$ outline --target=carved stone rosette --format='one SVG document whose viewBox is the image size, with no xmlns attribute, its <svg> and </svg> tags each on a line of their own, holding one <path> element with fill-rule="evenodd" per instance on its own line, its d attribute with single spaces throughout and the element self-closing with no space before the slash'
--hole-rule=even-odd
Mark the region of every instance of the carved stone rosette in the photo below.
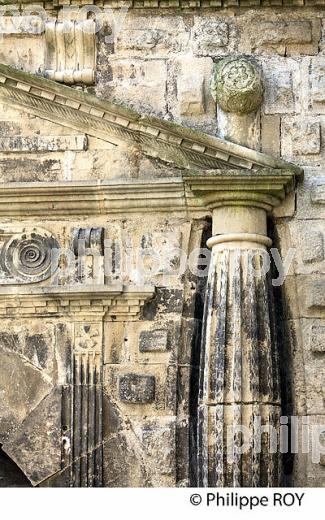
<svg viewBox="0 0 325 520">
<path fill-rule="evenodd" d="M 258 109 L 262 102 L 263 88 L 260 72 L 252 62 L 245 57 L 240 57 L 232 56 L 222 60 L 216 65 L 214 76 L 212 80 L 212 92 L 219 106 L 226 112 L 234 112 L 238 114 L 244 114 L 252 112 Z"/>
<path fill-rule="evenodd" d="M 29 231 L 25 231 L 11 234 L 4 243 L 0 252 L 0 284 L 20 283 L 24 284 L 40 282 L 49 278 L 54 272 L 57 266 L 54 253 L 59 247 L 57 239 L 50 233 L 40 228 L 35 228 Z M 0 240 L 2 238 L 0 232 Z"/>
</svg>

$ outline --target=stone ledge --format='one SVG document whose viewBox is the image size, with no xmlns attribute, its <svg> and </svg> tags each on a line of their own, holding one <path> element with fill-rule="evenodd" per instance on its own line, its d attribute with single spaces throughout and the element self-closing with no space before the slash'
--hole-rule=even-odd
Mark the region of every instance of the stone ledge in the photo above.
<svg viewBox="0 0 325 520">
<path fill-rule="evenodd" d="M 210 191 L 216 193 L 221 205 L 236 197 L 241 205 L 250 192 L 255 206 L 259 199 L 264 208 L 268 210 L 278 205 L 295 186 L 295 177 L 303 172 L 295 174 L 289 170 L 277 170 L 267 169 L 254 172 L 247 170 L 211 170 L 204 172 L 190 171 L 178 177 L 169 177 L 154 180 L 118 179 L 111 181 L 98 181 L 22 183 L 8 183 L 0 184 L 0 216 L 15 217 L 23 215 L 27 218 L 42 216 L 48 219 L 78 215 L 104 215 L 132 213 L 140 213 L 144 210 L 154 212 L 161 211 L 182 213 L 183 215 L 196 214 L 207 215 L 213 206 L 213 202 L 208 200 Z"/>
<path fill-rule="evenodd" d="M 154 290 L 153 286 L 124 286 L 120 284 L 113 285 L 55 286 L 27 287 L 18 286 L 6 287 L 0 287 L 0 316 L 15 317 L 55 316 L 69 314 L 75 314 L 99 317 L 106 315 L 108 320 L 120 321 L 137 317 L 143 304 L 154 296 Z"/>
<path fill-rule="evenodd" d="M 191 189 L 194 194 L 204 201 L 204 204 L 210 209 L 222 206 L 245 206 L 261 208 L 269 212 L 283 201 L 288 193 L 292 192 L 295 187 L 295 175 L 289 171 L 281 170 L 263 170 L 247 175 L 248 172 L 244 170 L 220 170 L 217 172 L 207 171 L 202 173 L 196 172 L 190 172 L 184 176 L 184 180 Z"/>
</svg>

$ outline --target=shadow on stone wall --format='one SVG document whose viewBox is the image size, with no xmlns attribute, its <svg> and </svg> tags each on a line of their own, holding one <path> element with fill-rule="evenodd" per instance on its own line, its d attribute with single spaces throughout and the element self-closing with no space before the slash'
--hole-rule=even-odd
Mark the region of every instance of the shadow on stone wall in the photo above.
<svg viewBox="0 0 325 520">
<path fill-rule="evenodd" d="M 282 409 L 282 415 L 289 418 L 288 426 L 289 430 L 288 438 L 289 440 L 288 453 L 282 454 L 282 485 L 286 487 L 292 486 L 293 473 L 294 469 L 294 454 L 290 453 L 290 446 L 291 432 L 290 417 L 294 415 L 293 390 L 293 365 L 292 354 L 294 346 L 292 343 L 292 335 L 289 329 L 289 316 L 287 316 L 288 311 L 284 293 L 283 286 L 273 287 L 270 285 L 272 292 L 272 298 L 274 303 L 275 329 L 279 355 L 280 379 L 280 386 Z M 271 219 L 268 223 L 269 231 L 267 235 L 273 239 L 273 247 L 278 248 L 281 255 L 280 243 L 275 223 Z M 273 262 L 272 267 L 271 278 L 277 278 L 278 274 Z"/>
<path fill-rule="evenodd" d="M 196 456 L 197 452 L 197 411 L 198 403 L 199 381 L 200 349 L 202 324 L 204 308 L 204 301 L 206 289 L 207 277 L 197 279 L 198 286 L 195 296 L 194 309 L 194 313 L 193 317 L 197 323 L 196 334 L 192 335 L 191 354 L 191 373 L 190 382 L 189 405 L 189 429 L 190 433 L 189 438 L 189 482 L 190 486 L 197 486 L 197 460 Z M 200 248 L 207 248 L 206 243 L 212 232 L 212 220 L 207 220 L 206 225 L 203 231 Z"/>
<path fill-rule="evenodd" d="M 10 458 L 10 457 L 3 452 L 0 445 L 0 487 L 32 487 L 31 483 L 20 469 Z"/>
</svg>

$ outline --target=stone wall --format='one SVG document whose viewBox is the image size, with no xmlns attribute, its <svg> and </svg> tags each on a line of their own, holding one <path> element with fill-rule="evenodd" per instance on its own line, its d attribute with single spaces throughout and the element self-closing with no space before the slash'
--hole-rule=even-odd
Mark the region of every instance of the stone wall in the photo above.
<svg viewBox="0 0 325 520">
<path fill-rule="evenodd" d="M 285 256 L 291 247 L 296 249 L 294 260 L 283 288 L 277 295 L 284 305 L 278 317 L 283 336 L 283 363 L 288 363 L 286 374 L 293 393 L 287 411 L 296 416 L 309 416 L 312 423 L 325 424 L 325 281 L 325 178 L 324 169 L 325 79 L 325 17 L 322 7 L 280 7 L 205 9 L 129 9 L 114 41 L 105 41 L 112 33 L 109 21 L 97 34 L 96 82 L 83 90 L 111 101 L 218 136 L 216 106 L 209 87 L 214 67 L 220 58 L 233 54 L 252 56 L 261 68 L 265 85 L 264 101 L 257 117 L 257 147 L 263 152 L 292 162 L 304 168 L 306 178 L 276 211 L 273 239 Z M 104 486 L 165 486 L 188 485 L 191 480 L 192 417 L 200 333 L 205 285 L 205 279 L 197 279 L 188 272 L 182 277 L 165 277 L 163 272 L 139 281 L 157 286 L 157 296 L 142 307 L 139 321 L 110 320 L 104 324 L 104 406 L 107 422 L 104 426 Z M 6 384 L 13 392 L 0 403 L 1 442 L 13 459 L 18 458 L 34 484 L 65 486 L 67 469 L 62 470 L 61 452 L 55 452 L 48 467 L 39 474 L 30 472 L 30 451 L 41 453 L 40 467 L 62 433 L 62 424 L 54 424 L 49 446 L 41 445 L 36 431 L 24 444 L 20 439 L 21 425 L 41 424 L 45 405 L 52 409 L 59 401 L 53 390 L 65 386 L 62 376 L 65 370 L 58 334 L 71 336 L 64 319 L 47 317 L 45 321 L 24 319 L 21 325 L 8 315 L 1 323 L 0 340 L 1 366 L 9 366 Z M 112 144 L 4 105 L 0 114 L 0 178 L 1 182 L 68 181 L 106 179 L 160 179 L 166 174 L 166 167 L 160 160 L 146 157 L 130 146 Z M 143 214 L 144 209 L 133 216 L 65 218 L 44 220 L 41 227 L 56 235 L 62 244 L 69 245 L 74 227 L 104 227 L 106 239 L 130 238 L 142 251 L 153 246 L 156 251 L 180 246 L 187 252 L 200 246 L 209 232 L 209 218 L 193 219 L 167 214 Z M 20 27 L 3 35 L 0 53 L 0 62 L 42 76 L 47 68 L 45 36 Z M 313 464 L 308 455 L 298 454 L 293 465 L 293 476 L 288 475 L 288 484 L 325 486 L 325 464 Z M 35 219 L 22 214 L 18 219 L 4 216 L 1 225 L 1 240 L 3 244 L 13 229 L 19 233 L 35 225 Z M 167 257 L 166 273 L 176 259 Z M 138 282 L 135 272 L 125 283 Z M 171 165 L 169 175 L 177 175 Z M 47 13 L 52 16 L 58 11 L 51 9 Z"/>
</svg>

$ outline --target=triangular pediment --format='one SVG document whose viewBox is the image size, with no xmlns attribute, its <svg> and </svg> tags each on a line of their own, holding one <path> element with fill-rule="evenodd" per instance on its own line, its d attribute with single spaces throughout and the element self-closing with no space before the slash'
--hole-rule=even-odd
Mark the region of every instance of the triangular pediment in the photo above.
<svg viewBox="0 0 325 520">
<path fill-rule="evenodd" d="M 201 169 L 234 168 L 257 170 L 264 168 L 286 169 L 297 168 L 286 162 L 219 138 L 187 128 L 175 123 L 136 112 L 125 107 L 41 77 L 20 71 L 6 65 L 0 64 L 0 100 L 4 103 L 65 127 L 69 127 L 111 143 L 115 145 L 128 144 L 135 146 L 146 155 L 156 158 L 181 168 L 197 168 Z"/>
</svg>

